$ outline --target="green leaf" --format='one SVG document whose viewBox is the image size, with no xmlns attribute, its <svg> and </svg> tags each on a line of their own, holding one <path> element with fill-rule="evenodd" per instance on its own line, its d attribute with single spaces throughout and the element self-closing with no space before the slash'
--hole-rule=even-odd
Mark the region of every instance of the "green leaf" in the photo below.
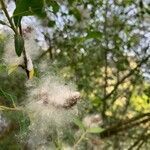
<svg viewBox="0 0 150 150">
<path fill-rule="evenodd" d="M 12 65 L 8 67 L 8 75 L 9 75 L 13 72 L 18 68 L 18 65 Z"/>
<path fill-rule="evenodd" d="M 100 127 L 94 127 L 90 128 L 87 130 L 89 134 L 90 133 L 102 133 L 100 132 L 104 131 L 104 129 Z"/>
<path fill-rule="evenodd" d="M 15 105 L 14 96 L 8 93 L 2 89 L 0 87 L 0 96 L 2 97 L 6 100 L 13 103 L 12 104 L 13 106 L 17 106 Z"/>
<path fill-rule="evenodd" d="M 20 57 L 22 52 L 24 48 L 24 40 L 22 36 L 18 35 L 14 35 L 14 38 L 15 42 L 14 40 L 15 44 L 15 50 L 16 54 Z"/>
<path fill-rule="evenodd" d="M 14 20 L 15 25 L 18 27 L 19 26 L 21 22 L 22 16 L 26 16 L 31 14 L 30 7 L 30 0 L 17 0 L 16 3 L 16 9 L 15 9 L 13 14 Z"/>
<path fill-rule="evenodd" d="M 59 11 L 60 7 L 58 3 L 54 0 L 47 0 L 46 2 L 48 6 L 52 6 L 54 14 L 55 13 L 57 13 Z"/>
<path fill-rule="evenodd" d="M 68 0 L 69 5 L 71 5 L 77 0 Z"/>
<path fill-rule="evenodd" d="M 143 4 L 142 0 L 140 0 L 139 5 L 142 10 L 143 8 Z"/>
<path fill-rule="evenodd" d="M 72 8 L 70 11 L 70 14 L 74 15 L 77 20 L 80 21 L 81 21 L 81 15 L 80 11 L 76 8 Z"/>
<path fill-rule="evenodd" d="M 38 3 L 37 0 L 30 0 L 30 6 L 31 10 L 33 13 L 34 14 L 41 18 L 47 17 L 46 16 L 46 14 L 43 9 L 44 7 L 44 0 L 38 0 Z"/>
<path fill-rule="evenodd" d="M 88 32 L 88 33 L 86 37 L 86 39 L 90 39 L 93 38 L 97 39 L 101 38 L 102 34 L 101 32 L 97 31 L 92 31 Z"/>
<path fill-rule="evenodd" d="M 83 125 L 82 121 L 80 121 L 77 117 L 76 119 L 75 117 L 74 122 L 80 129 L 85 129 L 84 125 Z"/>
<path fill-rule="evenodd" d="M 50 20 L 48 23 L 48 27 L 54 27 L 55 25 L 55 21 Z"/>
<path fill-rule="evenodd" d="M 14 22 L 17 27 L 20 26 L 21 20 L 23 16 L 34 15 L 34 14 L 38 16 L 39 17 L 45 17 L 46 15 L 46 14 L 43 10 L 44 4 L 44 0 L 38 0 L 38 3 L 37 0 L 17 0 L 16 3 L 16 9 L 15 9 L 13 14 L 14 20 Z"/>
</svg>

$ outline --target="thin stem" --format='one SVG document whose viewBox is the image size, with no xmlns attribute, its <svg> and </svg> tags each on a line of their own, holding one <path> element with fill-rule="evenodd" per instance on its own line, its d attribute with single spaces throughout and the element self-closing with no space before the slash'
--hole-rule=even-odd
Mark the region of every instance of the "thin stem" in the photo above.
<svg viewBox="0 0 150 150">
<path fill-rule="evenodd" d="M 29 70 L 26 68 L 28 67 L 27 64 L 28 60 L 27 59 L 27 53 L 24 45 L 23 50 L 23 56 L 25 68 L 26 73 L 29 79 Z M 23 39 L 23 37 L 22 28 L 21 23 L 19 27 L 19 32 Z"/>
<path fill-rule="evenodd" d="M 14 108 L 12 107 L 0 106 L 0 110 L 4 110 L 17 111 L 21 111 L 22 109 L 15 107 Z"/>
<path fill-rule="evenodd" d="M 9 15 L 9 14 L 6 8 L 5 4 L 3 0 L 0 0 L 0 2 L 2 7 L 2 11 L 3 9 L 4 13 L 10 24 L 11 29 L 15 32 L 16 35 L 18 33 L 15 27 L 15 26 L 12 21 L 10 16 Z"/>
<path fill-rule="evenodd" d="M 76 143 L 74 144 L 73 149 L 73 150 L 77 150 L 76 149 L 79 144 L 85 137 L 87 133 L 87 131 L 83 132 L 82 134 Z"/>
</svg>

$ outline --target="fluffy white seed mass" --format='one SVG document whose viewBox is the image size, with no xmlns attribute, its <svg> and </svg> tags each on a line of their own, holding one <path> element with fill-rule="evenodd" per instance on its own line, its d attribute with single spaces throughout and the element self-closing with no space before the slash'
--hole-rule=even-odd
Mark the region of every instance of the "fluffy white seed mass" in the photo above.
<svg viewBox="0 0 150 150">
<path fill-rule="evenodd" d="M 80 93 L 76 91 L 73 85 L 67 85 L 56 77 L 48 75 L 40 79 L 40 81 L 36 81 L 31 83 L 26 84 L 30 89 L 28 93 L 28 99 L 25 105 L 26 110 L 29 114 L 31 123 L 29 127 L 30 131 L 28 143 L 29 146 L 34 148 L 38 148 L 39 145 L 45 145 L 48 143 L 47 138 L 51 135 L 56 131 L 57 131 L 59 135 L 63 129 L 67 127 L 68 128 L 70 124 L 78 113 L 78 110 L 76 105 L 77 101 L 80 97 Z"/>
<path fill-rule="evenodd" d="M 91 127 L 97 127 L 102 124 L 102 119 L 100 115 L 98 114 L 91 114 L 93 115 L 89 115 L 84 118 L 83 119 L 83 123 L 86 127 L 90 128 Z"/>
</svg>

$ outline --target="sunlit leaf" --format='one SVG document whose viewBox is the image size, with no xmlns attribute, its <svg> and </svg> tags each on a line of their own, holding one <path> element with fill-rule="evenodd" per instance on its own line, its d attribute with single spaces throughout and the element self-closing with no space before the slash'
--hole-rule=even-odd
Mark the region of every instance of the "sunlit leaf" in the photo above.
<svg viewBox="0 0 150 150">
<path fill-rule="evenodd" d="M 9 75 L 15 71 L 18 67 L 18 65 L 12 65 L 8 67 L 8 75 Z"/>
<path fill-rule="evenodd" d="M 86 37 L 86 39 L 88 39 L 93 38 L 98 39 L 102 37 L 102 33 L 98 31 L 89 31 Z"/>
<path fill-rule="evenodd" d="M 102 133 L 100 132 L 104 131 L 104 129 L 100 127 L 91 127 L 93 128 L 89 128 L 87 131 L 90 133 Z"/>
</svg>

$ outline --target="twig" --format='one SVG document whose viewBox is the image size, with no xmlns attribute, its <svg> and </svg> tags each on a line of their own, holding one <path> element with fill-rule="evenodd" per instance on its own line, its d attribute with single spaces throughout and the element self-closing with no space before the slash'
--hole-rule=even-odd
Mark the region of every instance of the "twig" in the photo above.
<svg viewBox="0 0 150 150">
<path fill-rule="evenodd" d="M 101 138 L 104 138 L 109 137 L 113 135 L 115 135 L 122 131 L 124 131 L 128 129 L 130 129 L 141 124 L 143 124 L 147 122 L 150 122 L 150 113 L 146 113 L 141 115 L 140 115 L 132 118 L 128 120 L 123 121 L 115 125 L 111 126 L 102 132 L 100 134 Z"/>
<path fill-rule="evenodd" d="M 15 34 L 19 34 L 18 33 L 16 29 L 15 26 L 12 21 L 10 16 L 9 15 L 9 14 L 6 8 L 5 4 L 3 0 L 0 0 L 0 1 L 2 8 L 3 12 L 4 10 L 5 15 L 7 18 L 10 24 L 11 29 L 13 30 Z"/>
<path fill-rule="evenodd" d="M 139 144 L 143 139 L 144 134 L 147 132 L 147 129 L 145 129 L 140 136 L 134 143 L 134 144 L 130 146 L 128 150 L 131 150 Z"/>
<path fill-rule="evenodd" d="M 123 83 L 123 82 L 137 71 L 143 64 L 143 63 L 147 62 L 150 57 L 150 55 L 147 56 L 147 57 L 142 60 L 141 61 L 135 68 L 131 70 L 128 74 L 118 81 L 114 87 L 115 88 L 102 99 L 103 101 L 107 99 L 117 90 L 119 85 Z"/>
<path fill-rule="evenodd" d="M 144 143 L 144 140 L 142 140 L 142 141 L 138 147 L 137 146 L 137 150 L 141 150 L 140 149 Z"/>
<path fill-rule="evenodd" d="M 22 109 L 21 108 L 13 107 L 0 106 L 0 110 L 5 111 L 5 110 L 16 111 L 22 111 Z"/>
<path fill-rule="evenodd" d="M 28 77 L 29 79 L 29 70 L 27 68 L 27 60 L 28 62 L 27 58 L 27 54 L 25 49 L 25 45 L 23 48 L 23 52 L 24 66 L 24 70 L 25 70 Z M 20 23 L 19 28 L 19 32 L 23 39 L 22 27 Z M 23 68 L 23 67 L 22 66 L 22 68 Z"/>
<path fill-rule="evenodd" d="M 52 46 L 51 40 L 52 41 L 50 38 L 50 37 L 43 33 L 44 36 L 46 41 L 48 42 L 49 46 L 47 50 L 49 53 L 49 58 L 52 60 L 53 59 Z"/>
<path fill-rule="evenodd" d="M 83 132 L 78 141 L 74 144 L 73 149 L 73 150 L 77 150 L 76 149 L 79 144 L 85 137 L 87 133 L 87 131 Z"/>
</svg>

